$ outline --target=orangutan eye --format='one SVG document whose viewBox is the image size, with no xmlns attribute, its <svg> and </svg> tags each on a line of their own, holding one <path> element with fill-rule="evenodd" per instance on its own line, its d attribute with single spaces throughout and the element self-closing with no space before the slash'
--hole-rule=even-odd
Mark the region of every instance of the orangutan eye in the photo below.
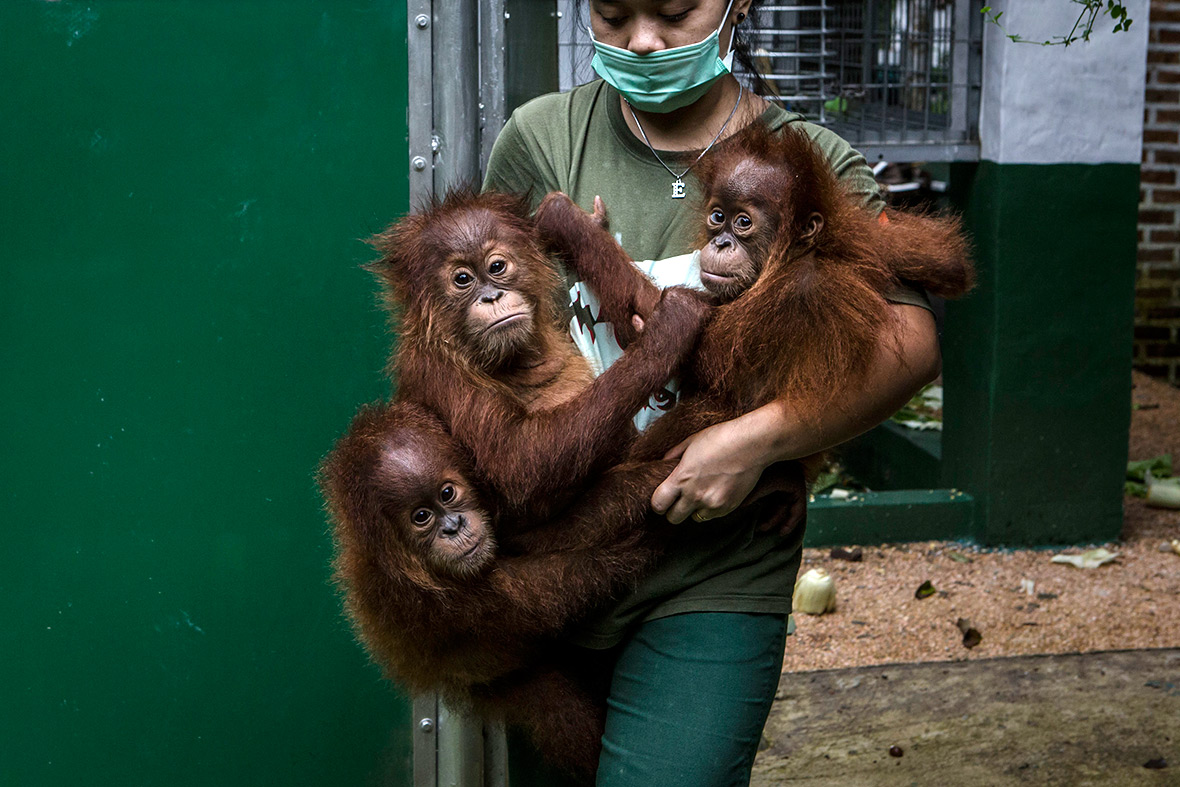
<svg viewBox="0 0 1180 787">
<path fill-rule="evenodd" d="M 736 227 L 743 230 L 748 229 L 752 226 L 752 221 L 749 216 L 742 214 L 735 221 Z"/>
<path fill-rule="evenodd" d="M 453 281 L 456 286 L 460 288 L 466 288 L 474 281 L 474 277 L 469 272 L 462 270 L 455 272 L 453 277 Z"/>
<path fill-rule="evenodd" d="M 719 209 L 715 209 L 710 213 L 709 219 L 711 223 L 720 225 L 724 223 L 725 219 L 724 213 Z"/>
<path fill-rule="evenodd" d="M 432 517 L 432 512 L 428 509 L 424 508 L 420 508 L 413 513 L 412 518 L 413 523 L 420 526 L 428 523 Z"/>
<path fill-rule="evenodd" d="M 454 486 L 448 484 L 441 489 L 440 496 L 440 500 L 444 503 L 448 503 L 454 500 L 456 496 L 456 491 Z"/>
<path fill-rule="evenodd" d="M 507 265 L 505 261 L 498 259 L 491 261 L 488 270 L 493 275 L 497 275 L 503 273 L 506 269 Z"/>
</svg>

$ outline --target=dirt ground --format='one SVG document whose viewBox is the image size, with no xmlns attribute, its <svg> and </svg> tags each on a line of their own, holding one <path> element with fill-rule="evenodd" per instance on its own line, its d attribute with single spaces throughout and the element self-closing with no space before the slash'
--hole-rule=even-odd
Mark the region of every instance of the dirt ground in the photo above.
<svg viewBox="0 0 1180 787">
<path fill-rule="evenodd" d="M 1055 550 L 982 551 L 952 541 L 863 546 L 863 562 L 855 563 L 832 559 L 827 549 L 805 549 L 803 570 L 822 566 L 836 578 L 837 611 L 823 616 L 796 615 L 797 634 L 788 641 L 783 672 L 792 672 L 897 663 L 952 661 L 1031 655 L 1153 648 L 1180 647 L 1180 555 L 1165 549 L 1170 539 L 1180 539 L 1180 510 L 1148 508 L 1141 499 L 1126 497 L 1123 538 L 1105 546 L 1120 555 L 1115 562 L 1090 570 L 1049 562 Z M 1142 459 L 1170 452 L 1180 465 L 1180 390 L 1135 372 L 1130 447 L 1130 459 Z M 983 637 L 977 646 L 967 649 L 957 621 L 966 618 Z M 916 589 L 929 579 L 937 593 L 921 600 L 914 597 Z"/>
<path fill-rule="evenodd" d="M 1155 649 L 1081 654 L 1026 656 L 971 661 L 873 666 L 783 675 L 751 781 L 751 787 L 777 787 L 784 784 L 830 787 L 869 785 L 876 787 L 1159 787 L 1180 784 L 1180 649 Z"/>
</svg>

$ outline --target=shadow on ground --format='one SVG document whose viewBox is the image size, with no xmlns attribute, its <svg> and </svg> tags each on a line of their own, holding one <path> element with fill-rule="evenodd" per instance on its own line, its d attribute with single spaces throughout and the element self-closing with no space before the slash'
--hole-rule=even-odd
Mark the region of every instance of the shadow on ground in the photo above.
<svg viewBox="0 0 1180 787">
<path fill-rule="evenodd" d="M 1180 785 L 1180 648 L 1004 658 L 969 662 L 905 664 L 783 674 L 750 785 L 756 787 L 789 784 L 889 787 L 896 786 L 1001 787 L 1005 785 Z M 898 747 L 902 756 L 890 755 L 891 747 Z"/>
</svg>

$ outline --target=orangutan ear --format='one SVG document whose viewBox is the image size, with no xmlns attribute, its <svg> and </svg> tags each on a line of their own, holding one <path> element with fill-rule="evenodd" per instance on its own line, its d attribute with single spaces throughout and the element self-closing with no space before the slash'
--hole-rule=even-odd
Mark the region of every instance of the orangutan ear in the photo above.
<svg viewBox="0 0 1180 787">
<path fill-rule="evenodd" d="M 824 218 L 819 212 L 812 212 L 806 222 L 803 231 L 800 236 L 800 241 L 811 243 L 815 241 L 822 230 L 824 226 Z"/>
</svg>

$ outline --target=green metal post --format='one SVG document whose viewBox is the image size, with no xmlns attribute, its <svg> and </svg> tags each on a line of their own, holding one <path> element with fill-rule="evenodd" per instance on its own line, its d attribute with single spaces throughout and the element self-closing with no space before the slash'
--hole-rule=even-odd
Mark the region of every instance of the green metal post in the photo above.
<svg viewBox="0 0 1180 787">
<path fill-rule="evenodd" d="M 1117 538 L 1122 524 L 1121 493 L 1129 431 L 1132 316 L 1139 167 L 1127 164 L 1000 165 L 986 160 L 978 165 L 956 165 L 952 174 L 952 198 L 962 210 L 974 244 L 980 283 L 970 299 L 949 305 L 944 335 L 945 427 L 943 442 L 944 485 L 969 491 L 977 499 L 976 540 L 987 545 L 1087 543 Z"/>
</svg>

